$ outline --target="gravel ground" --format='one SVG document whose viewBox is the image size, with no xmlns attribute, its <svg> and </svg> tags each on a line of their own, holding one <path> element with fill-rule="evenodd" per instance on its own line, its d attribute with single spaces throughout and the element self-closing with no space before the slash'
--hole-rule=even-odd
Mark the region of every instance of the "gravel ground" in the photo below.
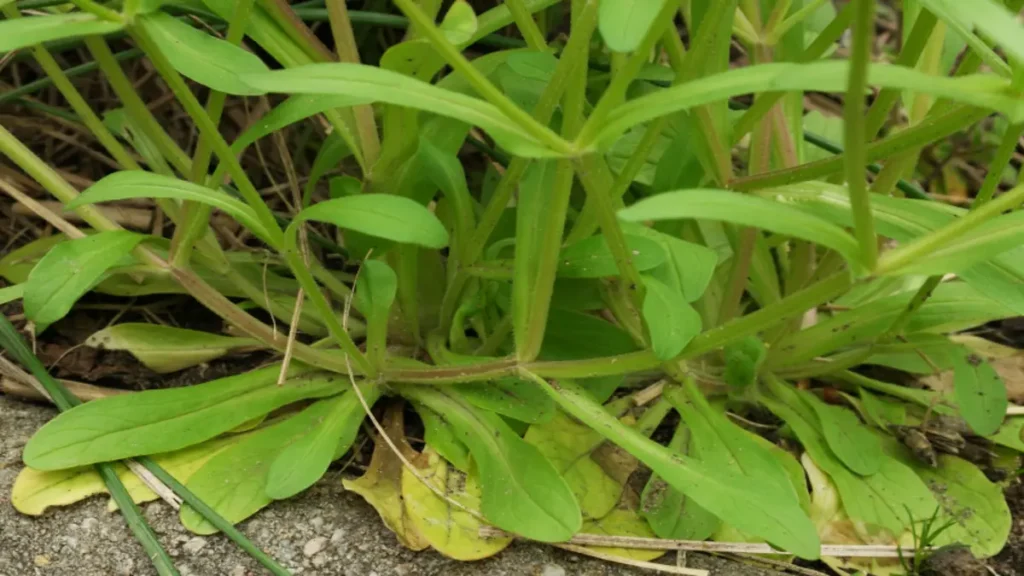
<svg viewBox="0 0 1024 576">
<path fill-rule="evenodd" d="M 294 499 L 272 505 L 242 525 L 243 532 L 295 574 L 360 576 L 465 575 L 598 576 L 652 574 L 575 555 L 548 546 L 518 542 L 496 557 L 475 563 L 454 562 L 432 551 L 414 553 L 400 546 L 373 510 L 358 496 L 344 491 L 337 473 L 330 473 L 315 486 Z M 106 511 L 106 499 L 99 497 L 65 508 L 52 509 L 39 518 L 21 516 L 9 502 L 10 487 L 21 468 L 21 449 L 33 432 L 53 415 L 52 409 L 22 402 L 0 395 L 0 576 L 54 575 L 99 576 L 155 574 L 118 514 Z M 266 572 L 222 536 L 198 537 L 186 531 L 168 506 L 158 501 L 143 506 L 145 514 L 183 576 L 254 576 Z M 690 554 L 687 560 L 689 567 L 710 569 L 713 575 L 760 576 L 779 574 L 709 556 Z"/>
</svg>

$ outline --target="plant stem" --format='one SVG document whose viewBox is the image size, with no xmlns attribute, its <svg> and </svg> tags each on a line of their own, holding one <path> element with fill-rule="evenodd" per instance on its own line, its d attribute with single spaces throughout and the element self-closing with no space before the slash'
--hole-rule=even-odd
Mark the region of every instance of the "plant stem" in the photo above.
<svg viewBox="0 0 1024 576">
<path fill-rule="evenodd" d="M 932 252 L 944 246 L 950 245 L 957 239 L 1005 211 L 1017 208 L 1024 200 L 1024 184 L 1022 184 L 944 226 L 884 254 L 878 263 L 875 273 L 881 275 L 898 273 L 900 268 L 926 257 Z"/>
<path fill-rule="evenodd" d="M 143 27 L 134 27 L 132 31 L 133 37 L 149 57 L 155 67 L 196 124 L 201 135 L 210 139 L 221 162 L 225 164 L 242 197 L 256 213 L 257 217 L 276 242 L 275 248 L 279 248 L 282 233 L 273 214 L 249 179 L 243 168 L 228 144 L 220 134 L 217 126 L 208 115 L 182 78 L 163 54 Z"/>
<path fill-rule="evenodd" d="M 867 270 L 874 270 L 878 257 L 878 246 L 870 203 L 870 196 L 865 177 L 865 167 L 868 162 L 865 147 L 866 132 L 863 122 L 868 68 L 870 64 L 874 32 L 875 0 L 854 0 L 856 4 L 853 25 L 853 40 L 848 87 L 844 104 L 845 160 L 847 184 L 851 203 L 855 235 L 860 245 L 860 256 Z"/>
<path fill-rule="evenodd" d="M 73 4 L 83 11 L 90 13 L 103 20 L 121 23 L 125 21 L 120 13 L 104 6 L 93 0 L 71 0 Z"/>
<path fill-rule="evenodd" d="M 988 171 L 972 205 L 972 209 L 983 205 L 992 199 L 1002 180 L 1005 167 L 1009 165 L 1022 135 L 1024 135 L 1024 123 L 1008 126 L 997 150 L 988 165 Z"/>
<path fill-rule="evenodd" d="M 505 0 L 504 4 L 507 6 L 515 21 L 516 25 L 527 44 L 532 50 L 543 51 L 547 50 L 547 43 L 544 36 L 523 0 Z"/>
<path fill-rule="evenodd" d="M 411 0 L 394 0 L 394 2 L 426 38 L 453 69 L 464 77 L 479 94 L 505 114 L 509 119 L 518 124 L 528 133 L 553 151 L 569 157 L 576 152 L 572 143 L 567 142 L 523 110 L 507 97 L 464 57 L 459 49 L 452 45 L 426 14 Z"/>
<path fill-rule="evenodd" d="M 967 106 L 958 106 L 943 114 L 926 120 L 919 124 L 867 145 L 865 149 L 865 163 L 887 158 L 902 151 L 913 149 L 941 139 L 962 130 L 966 126 L 973 124 L 990 115 L 989 111 Z M 817 179 L 832 175 L 842 171 L 846 160 L 846 153 L 826 159 L 802 164 L 796 167 L 783 169 L 753 176 L 738 178 L 732 182 L 730 188 L 740 191 L 758 190 Z"/>
<path fill-rule="evenodd" d="M 339 62 L 360 63 L 360 57 L 353 33 L 351 22 L 345 0 L 327 0 L 326 5 Z M 376 123 L 372 106 L 367 104 L 354 107 L 353 112 L 365 164 L 372 169 L 380 155 L 381 146 Z"/>
</svg>

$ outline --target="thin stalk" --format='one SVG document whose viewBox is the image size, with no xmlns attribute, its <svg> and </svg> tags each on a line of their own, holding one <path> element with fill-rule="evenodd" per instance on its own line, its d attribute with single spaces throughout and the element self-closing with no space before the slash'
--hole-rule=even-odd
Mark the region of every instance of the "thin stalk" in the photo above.
<svg viewBox="0 0 1024 576">
<path fill-rule="evenodd" d="M 225 164 L 241 196 L 254 211 L 261 223 L 278 241 L 278 248 L 282 232 L 273 214 L 249 179 L 243 168 L 228 144 L 220 134 L 217 127 L 179 74 L 148 35 L 144 28 L 139 27 L 132 30 L 133 37 L 146 53 L 155 67 L 196 124 L 200 133 L 211 139 L 213 147 L 221 162 Z"/>
<path fill-rule="evenodd" d="M 767 35 L 766 44 L 773 45 L 780 41 L 792 27 L 804 21 L 808 17 L 816 11 L 823 5 L 831 0 L 811 0 L 795 12 L 789 16 L 785 18 L 785 11 L 775 11 L 785 19 L 780 19 L 774 12 L 766 28 Z M 784 4 L 789 5 L 788 1 Z"/>
<path fill-rule="evenodd" d="M 865 177 L 865 167 L 868 162 L 865 147 L 866 132 L 863 122 L 868 68 L 870 63 L 874 32 L 875 0 L 854 0 L 856 4 L 853 26 L 853 45 L 851 54 L 848 87 L 844 104 L 845 160 L 847 186 L 849 191 L 855 235 L 860 245 L 860 254 L 862 262 L 869 271 L 874 268 L 878 258 L 878 246 L 870 203 L 870 196 Z"/>
<path fill-rule="evenodd" d="M 958 106 L 941 115 L 927 119 L 919 124 L 867 145 L 865 149 L 865 163 L 884 159 L 903 151 L 910 150 L 926 145 L 958 132 L 990 115 L 989 111 L 967 106 Z M 822 178 L 841 172 L 846 162 L 846 152 L 834 157 L 753 176 L 738 178 L 731 183 L 730 188 L 741 191 L 758 190 Z"/>
<path fill-rule="evenodd" d="M 139 509 L 119 478 L 112 463 L 102 463 L 95 466 L 122 514 L 130 530 L 145 550 L 148 557 L 160 576 L 177 576 L 178 574 L 170 557 L 160 544 L 155 534 L 146 522 Z M 50 398 L 60 411 L 66 411 L 79 404 L 79 400 L 49 374 L 43 364 L 31 351 L 12 324 L 4 317 L 0 317 L 0 348 L 5 350 L 20 363 L 27 368 L 45 389 Z"/>
<path fill-rule="evenodd" d="M 394 0 L 394 2 L 426 38 L 453 69 L 464 77 L 480 96 L 498 108 L 511 120 L 519 125 L 528 133 L 557 153 L 570 156 L 575 152 L 574 146 L 560 137 L 546 126 L 524 111 L 491 83 L 489 79 L 473 66 L 455 46 L 451 44 L 428 16 L 411 0 Z"/>
<path fill-rule="evenodd" d="M 547 42 L 543 34 L 523 0 L 505 0 L 504 4 L 507 6 L 515 21 L 516 25 L 527 44 L 531 49 L 541 51 L 547 50 Z"/>
<path fill-rule="evenodd" d="M 84 39 L 85 44 L 95 59 L 91 69 L 99 68 L 104 74 L 115 93 L 124 105 L 126 111 L 136 124 L 157 147 L 162 156 L 168 160 L 180 174 L 188 174 L 190 161 L 185 153 L 160 125 L 138 94 L 120 66 L 119 61 L 125 59 L 127 54 L 132 57 L 136 54 L 141 55 L 141 50 L 132 50 L 113 54 L 104 39 L 97 36 L 89 36 Z M 77 68 L 65 71 L 68 75 Z"/>
<path fill-rule="evenodd" d="M 326 5 L 335 46 L 339 61 L 351 63 L 360 63 L 360 57 L 353 33 L 351 22 L 345 0 L 327 0 Z M 354 107 L 353 112 L 365 164 L 372 168 L 380 155 L 381 144 L 372 106 L 367 104 Z"/>
<path fill-rule="evenodd" d="M 584 149 L 580 144 L 588 141 L 602 125 L 610 112 L 625 100 L 627 90 L 642 68 L 649 60 L 651 52 L 658 41 L 662 36 L 662 32 L 673 20 L 678 7 L 672 2 L 665 2 L 637 49 L 631 54 L 622 68 L 614 73 L 610 84 L 604 92 L 580 131 L 575 143 L 579 149 Z"/>
<path fill-rule="evenodd" d="M 73 4 L 83 11 L 90 13 L 104 20 L 121 23 L 125 20 L 120 13 L 104 6 L 93 0 L 70 0 Z"/>
<path fill-rule="evenodd" d="M 1024 132 L 1024 123 L 1008 126 L 997 150 L 988 166 L 988 171 L 972 205 L 972 208 L 983 205 L 992 199 L 1002 179 L 1004 168 L 1009 165 Z"/>
<path fill-rule="evenodd" d="M 1008 210 L 1016 209 L 1024 200 L 1024 183 L 960 217 L 945 226 L 886 253 L 882 256 L 875 271 L 877 275 L 896 273 L 901 267 L 920 260 L 941 247 L 950 245 L 959 238 L 993 218 Z"/>
</svg>

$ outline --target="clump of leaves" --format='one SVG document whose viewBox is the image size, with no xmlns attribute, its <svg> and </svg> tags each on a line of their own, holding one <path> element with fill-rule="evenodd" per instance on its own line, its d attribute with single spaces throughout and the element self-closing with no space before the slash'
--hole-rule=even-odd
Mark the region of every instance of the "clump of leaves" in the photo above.
<svg viewBox="0 0 1024 576">
<path fill-rule="evenodd" d="M 978 556 L 993 556 L 1007 540 L 1011 519 L 1001 492 L 980 470 L 1024 450 L 1024 417 L 1007 418 L 1007 388 L 984 354 L 954 335 L 994 320 L 1024 314 L 1021 185 L 996 195 L 1024 124 L 1024 34 L 1015 16 L 1021 0 L 904 1 L 902 49 L 891 65 L 873 61 L 875 1 L 851 0 L 839 11 L 822 1 L 510 0 L 478 14 L 466 3 L 394 1 L 409 29 L 370 66 L 359 61 L 382 48 L 352 26 L 364 16 L 338 0 L 326 1 L 334 52 L 325 48 L 286 4 L 273 2 L 125 2 L 115 7 L 82 0 L 77 8 L 20 17 L 18 3 L 4 3 L 0 52 L 28 49 L 121 169 L 79 192 L 2 127 L 0 151 L 89 225 L 15 250 L 0 260 L 0 269 L 38 334 L 65 315 L 88 290 L 119 296 L 186 292 L 244 336 L 223 336 L 145 325 L 112 325 L 87 342 L 130 352 L 157 371 L 173 371 L 245 348 L 280 352 L 276 365 L 182 389 L 150 391 L 98 400 L 62 413 L 31 438 L 13 501 L 87 465 L 147 455 L 186 459 L 171 472 L 231 523 L 309 487 L 352 446 L 365 414 L 376 403 L 391 407 L 367 475 L 346 485 L 368 498 L 405 545 L 470 560 L 499 552 L 509 540 L 480 538 L 485 523 L 519 536 L 556 542 L 591 533 L 764 542 L 802 558 L 818 558 L 821 544 L 900 543 L 915 534 L 915 517 L 949 527 L 929 536 L 933 544 L 962 543 Z M 995 113 L 1009 123 L 984 183 L 968 209 L 932 202 L 908 183 L 921 150 Z M 173 93 L 201 136 L 189 154 L 164 131 L 121 70 L 103 34 L 126 33 Z M 81 37 L 124 106 L 100 119 L 68 81 L 44 43 Z M 289 204 L 267 203 L 239 161 L 251 144 L 271 136 L 285 159 L 317 144 L 304 185 L 288 160 Z M 804 94 L 814 90 L 843 96 L 842 154 L 809 149 Z M 97 205 L 151 199 L 175 226 L 169 238 L 126 231 L 106 218 Z M 217 128 L 226 99 L 277 95 L 288 96 L 230 143 Z M 918 375 L 951 372 L 949 389 L 921 389 L 873 378 L 872 365 Z M 420 454 L 405 443 L 398 402 L 410 403 L 424 424 L 426 448 Z M 210 224 L 214 210 L 236 221 L 249 240 L 227 245 Z M 294 152 L 285 145 L 289 125 L 331 127 L 321 139 L 310 129 Z M 514 48 L 496 49 L 493 33 L 514 23 L 523 40 Z M 190 508 L 182 509 L 183 524 L 201 534 L 216 529 Z M 950 37 L 966 46 L 953 71 L 941 52 Z M 640 496 L 627 480 L 641 465 L 654 473 Z M 178 17 L 198 10 L 223 38 Z M 205 107 L 185 79 L 210 88 Z M 650 439 L 659 426 L 671 427 L 667 446 Z M 734 39 L 744 52 L 736 67 L 729 64 Z M 849 29 L 844 58 L 833 48 Z M 938 419 L 953 423 L 954 431 L 939 435 Z"/>
</svg>

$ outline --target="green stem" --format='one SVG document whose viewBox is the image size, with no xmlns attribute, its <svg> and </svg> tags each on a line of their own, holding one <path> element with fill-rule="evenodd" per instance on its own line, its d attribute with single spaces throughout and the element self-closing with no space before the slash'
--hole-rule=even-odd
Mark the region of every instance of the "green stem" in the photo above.
<svg viewBox="0 0 1024 576">
<path fill-rule="evenodd" d="M 555 152 L 569 157 L 575 153 L 575 149 L 571 143 L 565 141 L 546 126 L 524 111 L 492 84 L 489 79 L 473 66 L 457 48 L 451 44 L 428 16 L 411 0 L 394 0 L 394 2 L 455 71 L 463 76 L 482 97 L 503 112 L 508 118 L 522 127 L 525 131 Z"/>
<path fill-rule="evenodd" d="M 851 54 L 848 86 L 844 106 L 845 157 L 846 177 L 850 198 L 855 235 L 860 245 L 860 256 L 867 270 L 874 268 L 878 258 L 878 246 L 870 203 L 870 196 L 865 177 L 865 167 L 868 162 L 865 148 L 866 132 L 863 120 L 865 108 L 865 93 L 867 89 L 867 76 L 874 35 L 875 0 L 856 0 L 853 27 L 853 45 Z"/>
<path fill-rule="evenodd" d="M 505 0 L 504 4 L 510 11 L 521 34 L 529 47 L 534 50 L 541 51 L 547 51 L 547 43 L 544 36 L 523 0 Z"/>
<path fill-rule="evenodd" d="M 980 207 L 992 199 L 1001 182 L 1005 167 L 1009 165 L 1022 135 L 1024 135 L 1024 123 L 1012 125 L 1007 128 L 998 148 L 989 164 L 986 176 L 971 208 Z"/>
<path fill-rule="evenodd" d="M 181 76 L 170 63 L 143 27 L 132 28 L 132 33 L 136 41 L 149 57 L 155 67 L 196 124 L 201 135 L 210 139 L 221 162 L 225 164 L 242 197 L 255 212 L 257 217 L 276 242 L 274 248 L 279 248 L 282 233 L 273 214 L 249 179 L 243 168 L 228 144 L 220 134 L 217 126 L 191 91 Z"/>
<path fill-rule="evenodd" d="M 326 4 L 332 33 L 335 41 L 335 48 L 340 62 L 359 63 L 360 57 L 354 36 L 350 19 L 345 0 L 327 0 Z M 367 104 L 354 107 L 353 114 L 361 146 L 362 154 L 365 164 L 372 169 L 380 155 L 381 145 L 373 110 L 372 106 Z"/>
<path fill-rule="evenodd" d="M 91 13 L 101 19 L 104 20 L 120 23 L 124 22 L 124 19 L 120 13 L 104 6 L 93 0 L 71 0 L 74 5 L 85 12 Z"/>
<path fill-rule="evenodd" d="M 580 131 L 576 141 L 578 148 L 580 143 L 589 141 L 603 124 L 610 112 L 625 100 L 627 90 L 642 68 L 648 62 L 652 50 L 662 35 L 662 31 L 672 22 L 678 7 L 674 2 L 666 1 L 638 47 L 630 56 L 625 65 L 614 73 L 612 81 L 603 94 Z"/>
<path fill-rule="evenodd" d="M 958 106 L 947 112 L 926 120 L 919 124 L 867 145 L 865 149 L 865 165 L 870 162 L 887 158 L 902 151 L 911 150 L 939 140 L 962 130 L 988 116 L 991 112 L 967 106 Z M 753 176 L 738 178 L 732 182 L 730 188 L 740 191 L 758 190 L 823 178 L 842 171 L 846 160 L 845 153 L 827 159 L 806 163 L 796 167 L 783 169 Z"/>
<path fill-rule="evenodd" d="M 925 258 L 932 252 L 944 246 L 949 246 L 957 239 L 1004 212 L 1018 207 L 1024 200 L 1024 185 L 1018 185 L 1013 189 L 958 218 L 947 225 L 884 254 L 879 261 L 875 271 L 877 275 L 894 274 L 902 267 Z"/>
</svg>

